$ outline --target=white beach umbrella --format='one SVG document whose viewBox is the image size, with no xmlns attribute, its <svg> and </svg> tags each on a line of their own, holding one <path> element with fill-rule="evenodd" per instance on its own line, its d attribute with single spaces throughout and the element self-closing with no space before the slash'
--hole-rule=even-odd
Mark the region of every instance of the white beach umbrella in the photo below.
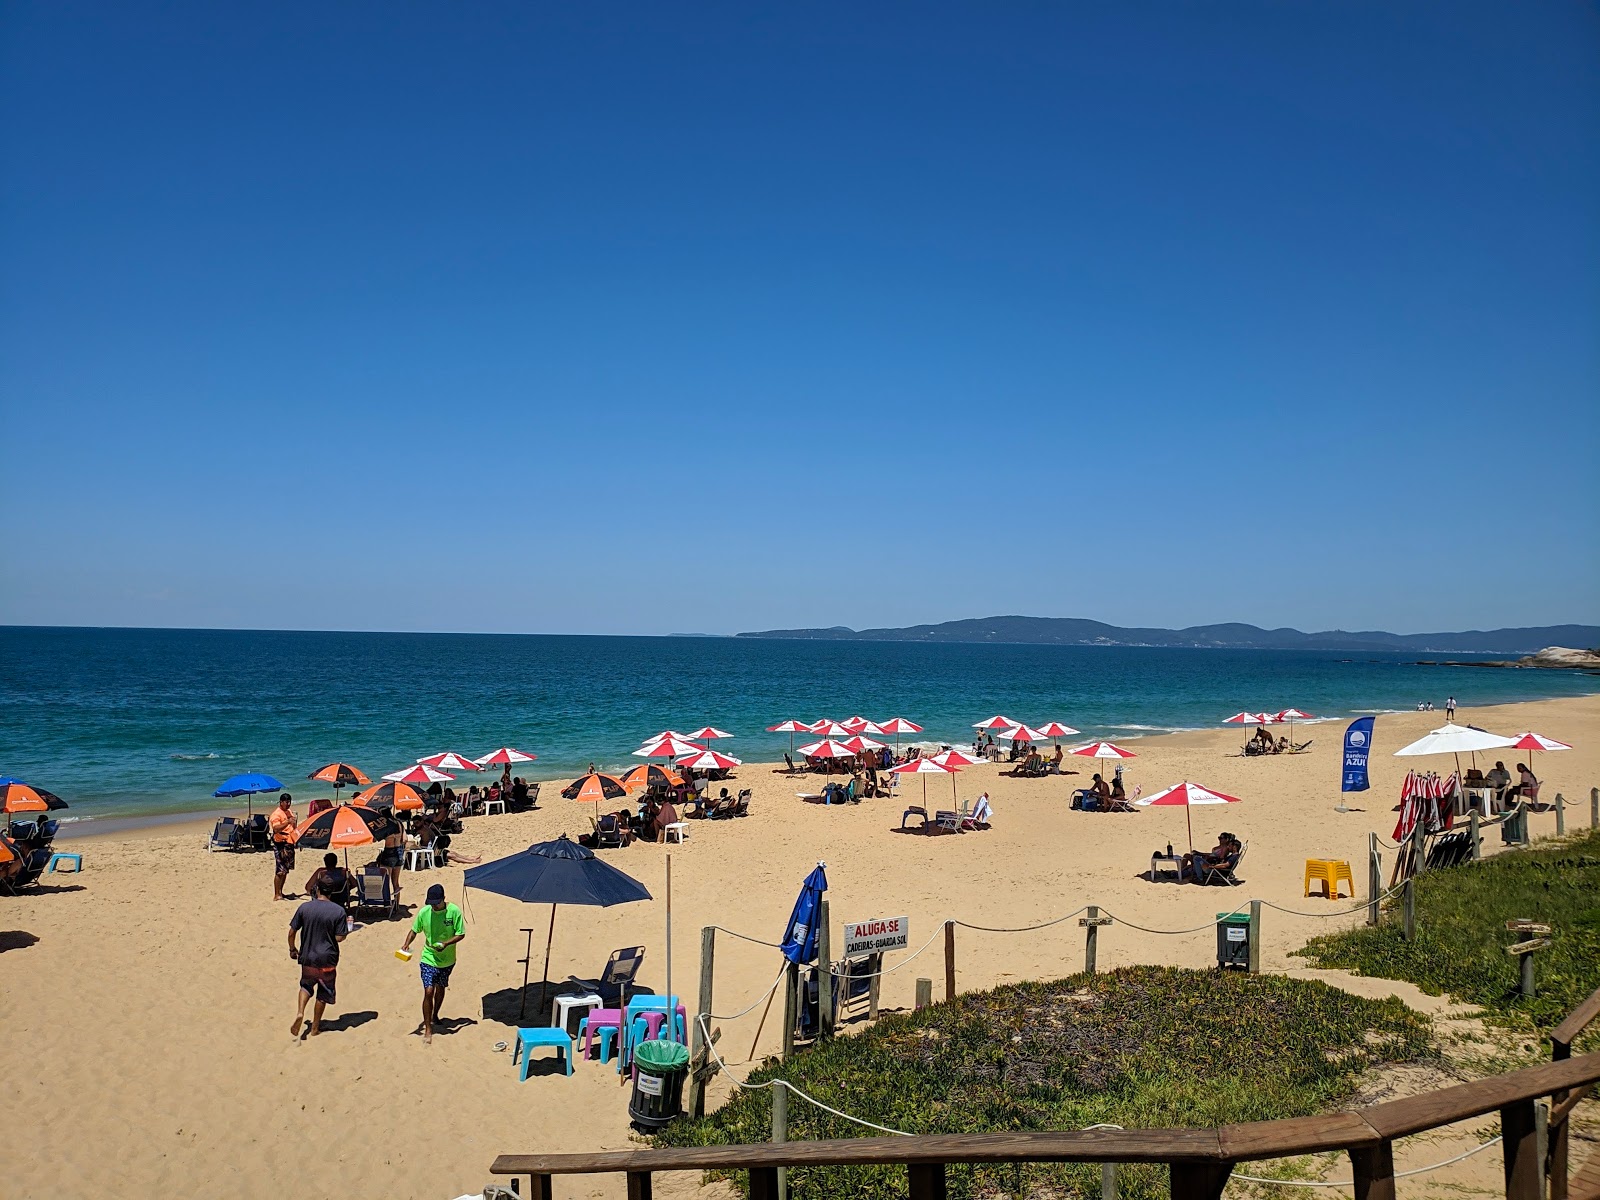
<svg viewBox="0 0 1600 1200">
<path fill-rule="evenodd" d="M 411 767 L 382 776 L 385 781 L 410 784 L 423 783 L 432 784 L 452 781 L 456 777 L 423 764 L 419 763 Z"/>
<path fill-rule="evenodd" d="M 1395 752 L 1395 756 L 1421 756 L 1448 753 L 1454 755 L 1457 779 L 1461 779 L 1460 753 L 1475 753 L 1479 751 L 1512 747 L 1516 740 L 1490 733 L 1476 726 L 1448 723 Z"/>
</svg>

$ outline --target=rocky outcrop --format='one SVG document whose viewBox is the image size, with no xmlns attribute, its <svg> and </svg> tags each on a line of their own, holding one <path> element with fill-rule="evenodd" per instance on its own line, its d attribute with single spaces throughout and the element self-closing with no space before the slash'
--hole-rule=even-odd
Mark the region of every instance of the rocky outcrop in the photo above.
<svg viewBox="0 0 1600 1200">
<path fill-rule="evenodd" d="M 1600 670 L 1600 653 L 1590 650 L 1552 646 L 1543 648 L 1532 655 L 1519 659 L 1512 665 L 1523 667 Z"/>
</svg>

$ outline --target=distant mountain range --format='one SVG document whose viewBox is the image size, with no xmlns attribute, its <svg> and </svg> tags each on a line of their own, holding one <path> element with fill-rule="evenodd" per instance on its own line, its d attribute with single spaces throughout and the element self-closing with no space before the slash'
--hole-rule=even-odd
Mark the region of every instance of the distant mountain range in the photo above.
<svg viewBox="0 0 1600 1200">
<path fill-rule="evenodd" d="M 1244 623 L 1226 623 L 1177 629 L 1125 628 L 1085 619 L 1014 616 L 999 616 L 897 628 L 855 630 L 845 627 L 775 630 L 740 633 L 739 637 L 772 639 L 1131 646 L 1189 648 L 1297 649 L 1453 653 L 1529 654 L 1549 646 L 1584 648 L 1600 646 L 1600 626 L 1574 625 L 1398 635 L 1381 631 L 1330 631 L 1307 633 L 1288 628 L 1268 630 Z"/>
</svg>

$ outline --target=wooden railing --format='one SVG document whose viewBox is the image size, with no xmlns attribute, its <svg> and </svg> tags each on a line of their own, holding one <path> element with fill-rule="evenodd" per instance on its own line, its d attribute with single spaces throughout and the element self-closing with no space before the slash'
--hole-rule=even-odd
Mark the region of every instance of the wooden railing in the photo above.
<svg viewBox="0 0 1600 1200">
<path fill-rule="evenodd" d="M 1206 1129 L 1095 1130 L 1025 1133 L 883 1137 L 570 1154 L 511 1154 L 498 1156 L 490 1169 L 496 1175 L 528 1177 L 530 1200 L 550 1200 L 554 1175 L 625 1173 L 629 1200 L 651 1200 L 653 1173 L 668 1171 L 744 1170 L 749 1173 L 751 1200 L 777 1200 L 779 1168 L 904 1164 L 907 1169 L 910 1200 L 944 1200 L 946 1164 L 1047 1162 L 1169 1163 L 1172 1200 L 1217 1200 L 1237 1163 L 1339 1150 L 1347 1151 L 1353 1164 L 1355 1200 L 1393 1200 L 1395 1195 L 1394 1140 L 1494 1112 L 1500 1113 L 1506 1200 L 1542 1200 L 1546 1165 L 1540 1160 L 1538 1100 L 1556 1097 L 1548 1122 L 1564 1134 L 1571 1107 L 1600 1077 L 1600 1054 L 1588 1054 L 1349 1112 Z M 1563 1140 L 1560 1179 L 1551 1174 L 1550 1200 L 1590 1200 L 1591 1193 L 1579 1186 L 1569 1194 Z M 1600 1010 L 1599 991 L 1556 1032 L 1572 1036 Z"/>
<path fill-rule="evenodd" d="M 1570 1113 L 1594 1086 L 1592 1081 L 1588 1085 L 1552 1092 L 1548 1123 L 1548 1156 L 1549 1200 L 1569 1200 Z M 1571 1048 L 1586 1028 L 1600 1016 L 1600 988 L 1596 990 L 1551 1033 L 1553 1063 L 1571 1061 Z M 1600 1194 L 1600 1150 L 1596 1150 L 1573 1184 L 1577 1184 L 1577 1194 L 1584 1197 Z"/>
</svg>

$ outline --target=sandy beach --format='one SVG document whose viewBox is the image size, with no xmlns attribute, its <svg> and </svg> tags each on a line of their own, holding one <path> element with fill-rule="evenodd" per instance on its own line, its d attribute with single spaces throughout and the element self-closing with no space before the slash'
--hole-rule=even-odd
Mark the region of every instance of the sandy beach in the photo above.
<svg viewBox="0 0 1600 1200">
<path fill-rule="evenodd" d="M 520 984 L 526 927 L 536 927 L 535 978 L 549 911 L 474 891 L 465 900 L 469 924 L 444 1016 L 474 1019 L 424 1045 L 418 1036 L 418 969 L 393 957 L 408 922 L 370 923 L 345 941 L 332 1026 L 315 1040 L 290 1037 L 298 972 L 284 948 L 291 903 L 272 903 L 269 856 L 205 853 L 206 823 L 76 837 L 68 848 L 84 855 L 83 875 L 51 874 L 39 891 L 0 900 L 0 997 L 9 1044 L 27 1058 L 0 1099 L 0 1118 L 14 1137 L 50 1130 L 39 1152 L 7 1156 L 5 1195 L 104 1194 L 156 1197 L 326 1195 L 444 1198 L 480 1191 L 497 1152 L 615 1148 L 629 1145 L 625 1093 L 612 1069 L 582 1062 L 570 1080 L 544 1061 L 526 1084 L 495 1045 L 511 1028 L 480 1016 L 483 998 Z M 665 988 L 664 890 L 667 853 L 672 856 L 673 988 L 693 1006 L 703 925 L 777 941 L 801 879 L 818 860 L 827 861 L 833 922 L 909 914 L 913 950 L 934 936 L 946 917 L 988 926 L 1030 926 L 1096 903 L 1119 921 L 1099 936 L 1100 968 L 1146 961 L 1204 968 L 1215 960 L 1213 931 L 1168 937 L 1132 928 L 1186 929 L 1253 897 L 1302 912 L 1351 907 L 1301 896 L 1305 858 L 1348 859 L 1364 897 L 1367 833 L 1390 837 L 1400 781 L 1413 765 L 1449 770 L 1449 759 L 1394 759 L 1391 751 L 1445 722 L 1440 712 L 1380 715 L 1370 790 L 1337 813 L 1340 722 L 1312 725 L 1310 754 L 1259 759 L 1237 757 L 1244 734 L 1231 729 L 1136 739 L 1126 778 L 1149 792 L 1186 778 L 1243 798 L 1242 804 L 1193 812 L 1197 844 L 1231 828 L 1250 844 L 1240 887 L 1229 892 L 1141 880 L 1153 848 L 1186 842 L 1183 811 L 1151 808 L 1132 815 L 1072 813 L 1066 801 L 1097 764 L 1070 778 L 1014 779 L 987 765 L 957 776 L 960 798 L 988 790 L 997 816 L 990 832 L 925 838 L 895 833 L 905 803 L 921 803 L 922 781 L 907 780 L 899 798 L 828 809 L 795 798 L 813 784 L 751 763 L 731 785 L 755 790 L 749 818 L 695 824 L 684 846 L 637 845 L 607 858 L 651 888 L 656 902 L 609 909 L 563 909 L 556 926 L 551 976 L 595 973 L 614 946 L 645 945 L 644 985 Z M 1600 782 L 1600 696 L 1462 711 L 1458 718 L 1507 735 L 1531 728 L 1578 748 L 1535 757 L 1545 801 L 1567 797 L 1569 828 L 1588 824 L 1590 787 Z M 1083 932 L 1074 921 L 1019 935 L 958 931 L 958 982 L 963 990 L 1081 970 Z M 539 811 L 469 820 L 455 848 L 488 859 L 564 833 L 587 831 L 590 807 L 566 801 L 547 783 Z M 776 950 L 720 934 L 716 949 L 716 1013 L 738 1012 L 764 993 L 779 968 Z M 1290 953 L 1312 936 L 1363 914 L 1326 918 L 1265 912 L 1263 969 L 1305 973 Z M 884 1007 L 911 1006 L 916 977 L 943 978 L 939 944 L 883 980 Z M 759 1011 L 723 1022 L 722 1051 L 737 1069 L 749 1060 Z M 461 902 L 460 868 L 404 877 L 408 903 L 435 881 Z M 558 1180 L 557 1196 L 620 1196 L 620 1178 Z M 1440 1177 L 1467 1184 L 1499 1177 L 1492 1150 Z M 321 856 L 303 850 L 289 886 L 296 892 Z M 929 807 L 950 807 L 950 781 L 928 782 Z M 779 1046 L 777 1016 L 767 1022 L 756 1058 Z M 661 1180 L 663 1195 L 693 1192 L 695 1179 Z M 1402 1154 L 1443 1158 L 1447 1137 Z M 1554 833 L 1553 813 L 1532 818 L 1535 837 Z M 1362 981 L 1361 991 L 1415 992 Z"/>
</svg>

